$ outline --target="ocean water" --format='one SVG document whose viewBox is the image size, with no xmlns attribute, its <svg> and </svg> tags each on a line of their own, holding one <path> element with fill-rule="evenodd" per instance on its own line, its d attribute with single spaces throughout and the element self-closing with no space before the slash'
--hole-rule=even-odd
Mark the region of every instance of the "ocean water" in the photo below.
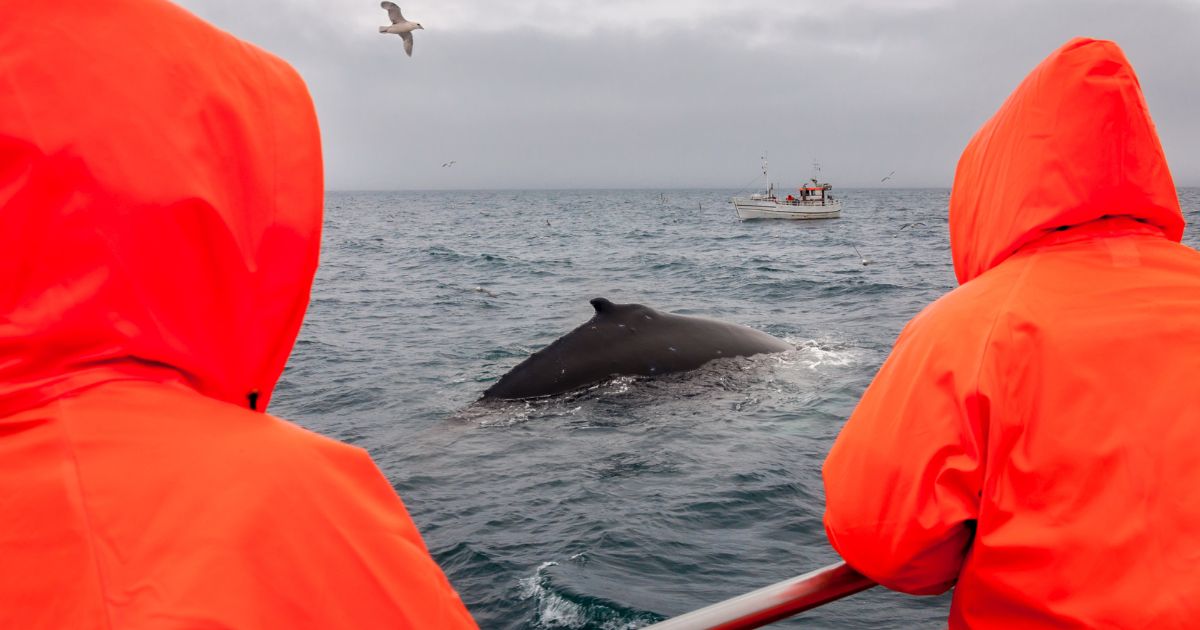
<svg viewBox="0 0 1200 630">
<path fill-rule="evenodd" d="M 738 222 L 729 200 L 736 190 L 329 193 L 321 263 L 304 327 L 270 409 L 306 427 L 368 449 L 405 502 L 437 560 L 482 628 L 636 628 L 836 562 L 823 533 L 821 463 L 844 420 L 887 354 L 902 325 L 925 305 L 955 286 L 946 223 L 947 190 L 838 190 L 845 204 L 840 220 Z M 618 379 L 573 396 L 535 403 L 477 403 L 480 392 L 525 357 L 590 318 L 593 296 L 741 323 L 788 340 L 796 349 L 781 354 L 717 361 L 695 372 L 644 380 Z M 778 627 L 833 628 L 934 628 L 944 626 L 950 596 L 916 598 L 876 588 L 783 622 Z M 1190 223 L 1200 220 L 1200 190 L 1182 190 L 1181 197 Z M 1184 242 L 1196 246 L 1195 228 L 1189 227 Z"/>
</svg>

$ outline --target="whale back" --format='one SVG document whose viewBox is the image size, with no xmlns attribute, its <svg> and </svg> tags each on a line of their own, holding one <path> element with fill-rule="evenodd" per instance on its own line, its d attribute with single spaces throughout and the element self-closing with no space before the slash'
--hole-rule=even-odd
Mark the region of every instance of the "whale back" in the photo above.
<svg viewBox="0 0 1200 630">
<path fill-rule="evenodd" d="M 792 347 L 785 342 L 765 333 L 743 326 L 706 318 L 664 313 L 640 304 L 615 304 L 604 298 L 591 299 L 595 312 L 591 319 L 532 355 L 503 376 L 483 394 L 484 398 L 513 399 L 535 398 L 565 393 L 620 375 L 650 376 L 692 370 L 714 359 L 783 351 Z"/>
</svg>

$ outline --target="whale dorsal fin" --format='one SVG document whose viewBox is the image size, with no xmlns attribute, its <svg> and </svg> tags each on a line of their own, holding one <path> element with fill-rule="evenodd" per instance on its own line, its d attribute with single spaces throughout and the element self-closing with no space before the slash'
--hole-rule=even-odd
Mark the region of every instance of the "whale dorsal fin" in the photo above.
<svg viewBox="0 0 1200 630">
<path fill-rule="evenodd" d="M 602 297 L 594 298 L 590 300 L 591 305 L 594 307 L 596 314 L 601 314 L 615 310 L 616 305 L 607 299 Z"/>
</svg>

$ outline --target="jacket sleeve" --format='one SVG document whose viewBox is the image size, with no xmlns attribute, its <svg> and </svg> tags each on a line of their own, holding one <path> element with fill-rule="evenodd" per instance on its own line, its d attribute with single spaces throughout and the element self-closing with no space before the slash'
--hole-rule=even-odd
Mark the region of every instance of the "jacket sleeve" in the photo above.
<svg viewBox="0 0 1200 630">
<path fill-rule="evenodd" d="M 953 586 L 973 536 L 982 483 L 988 402 L 977 386 L 986 335 L 939 320 L 930 314 L 936 303 L 908 324 L 835 442 L 823 466 L 826 500 L 825 527 L 831 544 L 853 568 L 886 587 L 911 594 L 937 594 Z"/>
</svg>

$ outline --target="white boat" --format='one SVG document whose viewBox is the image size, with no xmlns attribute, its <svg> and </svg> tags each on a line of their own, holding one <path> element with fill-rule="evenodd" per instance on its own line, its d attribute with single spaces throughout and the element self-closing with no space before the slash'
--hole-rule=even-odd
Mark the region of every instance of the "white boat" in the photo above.
<svg viewBox="0 0 1200 630">
<path fill-rule="evenodd" d="M 840 217 L 841 201 L 837 199 L 829 192 L 832 188 L 831 184 L 818 182 L 815 178 L 808 183 L 798 188 L 796 192 L 781 199 L 776 195 L 772 184 L 765 193 L 754 194 L 748 197 L 736 197 L 732 200 L 739 218 L 743 220 L 752 219 L 827 219 Z"/>
</svg>

